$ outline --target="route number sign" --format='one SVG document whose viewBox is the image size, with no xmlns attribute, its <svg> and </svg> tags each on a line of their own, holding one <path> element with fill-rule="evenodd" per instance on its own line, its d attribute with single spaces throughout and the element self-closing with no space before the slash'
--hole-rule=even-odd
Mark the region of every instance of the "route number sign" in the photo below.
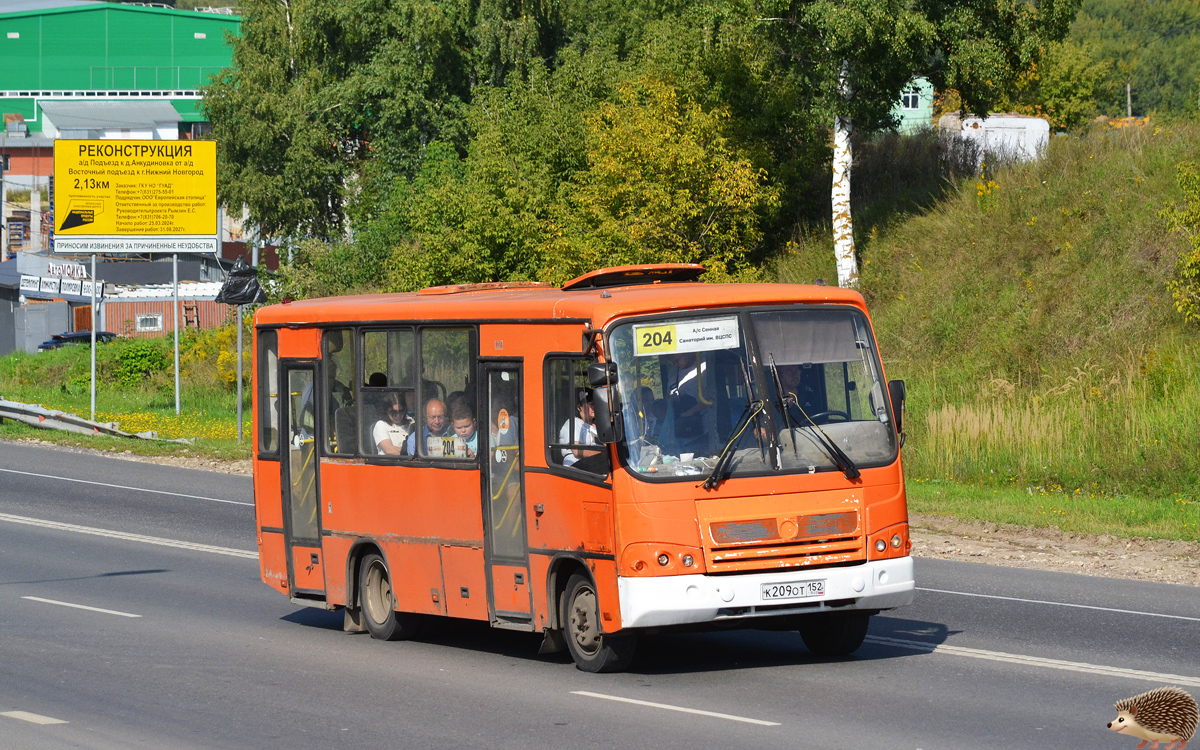
<svg viewBox="0 0 1200 750">
<path fill-rule="evenodd" d="M 649 356 L 676 353 L 684 353 L 737 348 L 740 346 L 738 321 L 736 317 L 726 318 L 709 318 L 676 322 L 667 324 L 651 324 L 634 326 L 635 356 Z"/>
<path fill-rule="evenodd" d="M 210 141 L 88 140 L 56 140 L 54 158 L 55 251 L 61 253 L 209 253 L 217 251 L 216 142 Z"/>
</svg>

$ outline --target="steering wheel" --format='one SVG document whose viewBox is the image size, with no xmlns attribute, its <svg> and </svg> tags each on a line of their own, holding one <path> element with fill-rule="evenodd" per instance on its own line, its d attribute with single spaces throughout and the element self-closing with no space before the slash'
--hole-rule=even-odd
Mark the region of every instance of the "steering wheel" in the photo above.
<svg viewBox="0 0 1200 750">
<path fill-rule="evenodd" d="M 840 421 L 851 421 L 851 416 L 846 412 L 838 410 L 829 410 L 808 414 L 810 419 L 815 422 L 822 418 L 826 418 L 835 416 L 840 417 Z"/>
</svg>

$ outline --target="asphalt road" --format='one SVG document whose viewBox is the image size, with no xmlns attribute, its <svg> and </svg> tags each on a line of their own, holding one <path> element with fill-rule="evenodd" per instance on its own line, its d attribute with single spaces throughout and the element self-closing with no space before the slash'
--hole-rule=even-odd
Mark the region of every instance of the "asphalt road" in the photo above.
<svg viewBox="0 0 1200 750">
<path fill-rule="evenodd" d="M 258 580 L 249 479 L 0 442 L 0 748 L 295 748 L 366 747 L 435 748 L 843 748 L 881 746 L 916 749 L 1057 747 L 1130 748 L 1136 741 L 1106 731 L 1115 700 L 1171 683 L 1200 696 L 1200 588 L 919 559 L 917 603 L 874 618 L 868 642 L 856 655 L 838 662 L 813 659 L 796 634 L 752 631 L 646 637 L 631 672 L 614 675 L 581 674 L 564 656 L 538 657 L 536 636 L 492 630 L 474 623 L 443 621 L 419 642 L 385 643 L 341 632 L 341 614 L 296 607 Z"/>
</svg>

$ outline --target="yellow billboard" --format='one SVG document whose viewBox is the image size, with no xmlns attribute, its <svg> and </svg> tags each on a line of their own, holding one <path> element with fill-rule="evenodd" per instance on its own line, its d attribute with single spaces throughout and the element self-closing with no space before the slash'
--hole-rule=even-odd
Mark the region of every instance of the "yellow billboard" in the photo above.
<svg viewBox="0 0 1200 750">
<path fill-rule="evenodd" d="M 54 252 L 65 253 L 208 253 L 217 251 L 216 142 L 210 141 L 80 140 L 56 140 L 54 150 Z"/>
</svg>

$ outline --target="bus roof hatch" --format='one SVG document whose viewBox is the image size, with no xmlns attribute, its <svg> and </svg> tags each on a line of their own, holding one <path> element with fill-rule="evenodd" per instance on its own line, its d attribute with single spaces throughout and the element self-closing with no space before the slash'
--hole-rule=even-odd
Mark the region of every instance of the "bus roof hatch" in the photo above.
<svg viewBox="0 0 1200 750">
<path fill-rule="evenodd" d="M 697 264 L 681 264 L 654 264 L 632 265 L 604 268 L 589 272 L 563 284 L 563 291 L 595 289 L 608 287 L 673 283 L 697 282 L 705 270 L 704 266 Z"/>
</svg>

